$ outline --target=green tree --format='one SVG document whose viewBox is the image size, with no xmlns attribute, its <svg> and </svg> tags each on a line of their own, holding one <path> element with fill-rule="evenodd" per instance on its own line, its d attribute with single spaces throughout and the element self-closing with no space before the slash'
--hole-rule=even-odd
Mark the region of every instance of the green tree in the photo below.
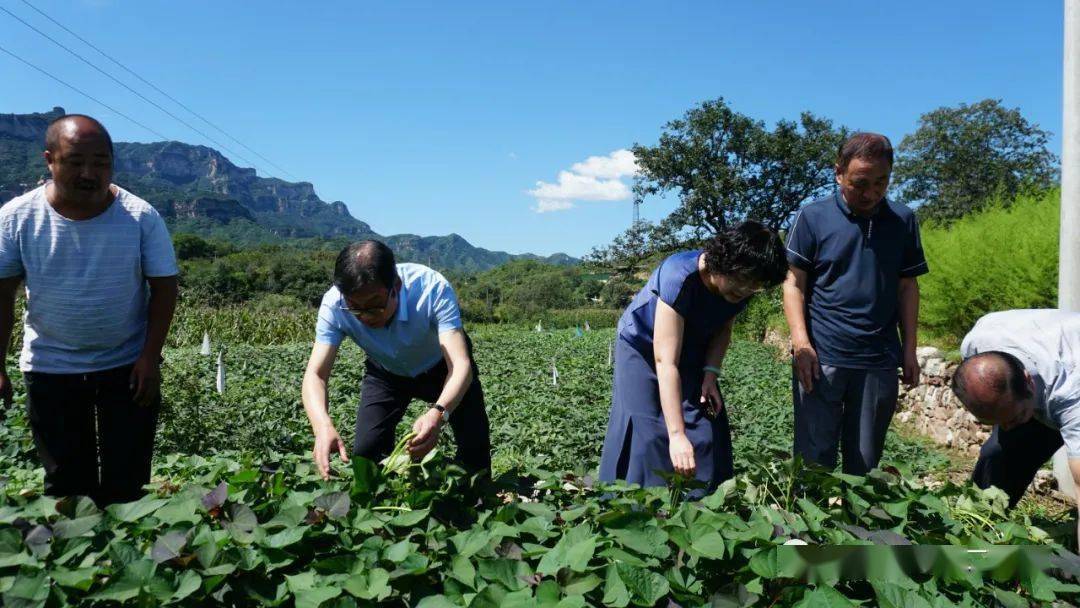
<svg viewBox="0 0 1080 608">
<path fill-rule="evenodd" d="M 1003 107 L 1001 100 L 987 99 L 970 105 L 962 104 L 956 107 L 942 107 L 922 115 L 915 133 L 905 136 L 898 149 L 894 178 L 898 200 L 908 203 L 923 202 L 920 213 L 923 217 L 940 221 L 949 222 L 984 207 L 992 198 L 1008 202 L 1020 195 L 1039 191 L 1053 186 L 1057 178 L 1057 159 L 1046 146 L 1050 134 L 1024 118 L 1019 110 Z"/>
<path fill-rule="evenodd" d="M 706 102 L 688 111 L 683 118 L 668 122 L 656 146 L 634 145 L 633 150 L 641 170 L 633 188 L 639 201 L 650 195 L 677 194 L 681 204 L 664 224 L 670 231 L 688 227 L 698 235 L 713 234 L 742 219 L 755 219 L 777 230 L 802 203 L 824 192 L 833 182 L 833 165 L 836 151 L 846 132 L 833 127 L 832 122 L 804 111 L 797 122 L 781 119 L 770 132 L 764 123 L 734 111 L 722 98 Z"/>
<path fill-rule="evenodd" d="M 645 221 L 638 221 L 623 233 L 615 237 L 610 244 L 594 248 L 584 259 L 591 268 L 606 270 L 625 281 L 629 280 L 644 269 L 653 260 L 678 249 L 682 244 L 682 239 L 678 238 L 678 232 L 671 222 L 655 224 Z"/>
</svg>

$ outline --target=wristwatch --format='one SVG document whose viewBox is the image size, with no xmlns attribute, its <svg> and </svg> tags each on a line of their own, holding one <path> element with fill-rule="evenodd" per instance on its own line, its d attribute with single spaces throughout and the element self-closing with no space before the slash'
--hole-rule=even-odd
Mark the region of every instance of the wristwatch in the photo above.
<svg viewBox="0 0 1080 608">
<path fill-rule="evenodd" d="M 447 424 L 449 421 L 450 412 L 443 406 L 437 403 L 430 405 L 430 409 L 431 408 L 435 409 L 440 412 L 440 416 L 443 424 Z"/>
</svg>

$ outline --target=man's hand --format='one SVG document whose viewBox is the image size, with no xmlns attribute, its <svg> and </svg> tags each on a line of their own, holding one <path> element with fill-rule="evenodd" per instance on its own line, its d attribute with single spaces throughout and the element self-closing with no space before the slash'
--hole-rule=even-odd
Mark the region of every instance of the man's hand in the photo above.
<svg viewBox="0 0 1080 608">
<path fill-rule="evenodd" d="M 801 344 L 795 344 L 793 356 L 797 379 L 802 386 L 804 391 L 808 393 L 813 390 L 814 381 L 820 377 L 821 369 L 815 349 L 808 342 Z"/>
<path fill-rule="evenodd" d="M 723 399 L 718 387 L 716 374 L 710 371 L 705 372 L 701 390 L 701 394 L 700 403 L 710 417 L 715 417 L 723 409 L 724 405 Z"/>
<path fill-rule="evenodd" d="M 161 380 L 160 364 L 156 357 L 140 356 L 133 366 L 129 380 L 130 386 L 134 393 L 133 398 L 136 404 L 145 407 L 151 406 L 159 396 Z"/>
<path fill-rule="evenodd" d="M 334 426 L 330 425 L 316 432 L 313 450 L 313 458 L 323 479 L 328 481 L 330 469 L 330 456 L 333 451 L 337 450 L 341 459 L 345 463 L 349 462 L 348 454 L 344 443 Z"/>
<path fill-rule="evenodd" d="M 412 427 L 415 435 L 409 442 L 407 448 L 410 455 L 413 459 L 419 460 L 429 453 L 435 446 L 440 435 L 442 423 L 441 413 L 433 407 L 417 418 Z"/>
<path fill-rule="evenodd" d="M 669 434 L 669 454 L 675 472 L 686 477 L 693 477 L 696 472 L 696 466 L 693 445 L 683 432 Z"/>
<path fill-rule="evenodd" d="M 905 347 L 903 355 L 902 371 L 903 369 L 902 380 L 909 388 L 914 388 L 919 384 L 921 371 L 917 356 L 914 348 L 909 348 Z"/>
</svg>

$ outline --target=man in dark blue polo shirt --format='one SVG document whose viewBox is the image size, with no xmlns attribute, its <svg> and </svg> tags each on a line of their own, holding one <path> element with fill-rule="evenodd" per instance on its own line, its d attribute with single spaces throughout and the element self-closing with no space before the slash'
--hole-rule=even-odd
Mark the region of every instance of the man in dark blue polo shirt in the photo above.
<svg viewBox="0 0 1080 608">
<path fill-rule="evenodd" d="M 806 205 L 795 218 L 787 240 L 789 273 L 783 289 L 784 307 L 792 338 L 795 421 L 794 452 L 809 461 L 833 468 L 842 446 L 844 472 L 861 475 L 878 465 L 898 396 L 897 367 L 902 367 L 905 384 L 916 386 L 920 372 L 915 352 L 919 295 L 917 277 L 928 272 L 915 216 L 911 209 L 884 198 L 894 160 L 890 141 L 880 134 L 858 133 L 842 144 L 835 169 L 838 191 Z"/>
</svg>

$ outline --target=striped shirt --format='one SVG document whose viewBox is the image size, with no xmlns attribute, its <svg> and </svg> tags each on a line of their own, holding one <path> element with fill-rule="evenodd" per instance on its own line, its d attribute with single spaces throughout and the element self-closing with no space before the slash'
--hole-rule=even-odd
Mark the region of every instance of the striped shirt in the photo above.
<svg viewBox="0 0 1080 608">
<path fill-rule="evenodd" d="M 139 357 L 145 341 L 149 292 L 145 278 L 175 276 L 178 272 L 171 240 L 162 218 L 150 204 L 122 189 L 104 213 L 86 220 L 71 220 L 57 213 L 46 200 L 45 185 L 0 206 L 0 277 L 25 276 L 27 309 L 24 321 L 24 341 L 20 361 L 20 370 L 50 373 L 87 373 L 131 364 Z"/>
</svg>

